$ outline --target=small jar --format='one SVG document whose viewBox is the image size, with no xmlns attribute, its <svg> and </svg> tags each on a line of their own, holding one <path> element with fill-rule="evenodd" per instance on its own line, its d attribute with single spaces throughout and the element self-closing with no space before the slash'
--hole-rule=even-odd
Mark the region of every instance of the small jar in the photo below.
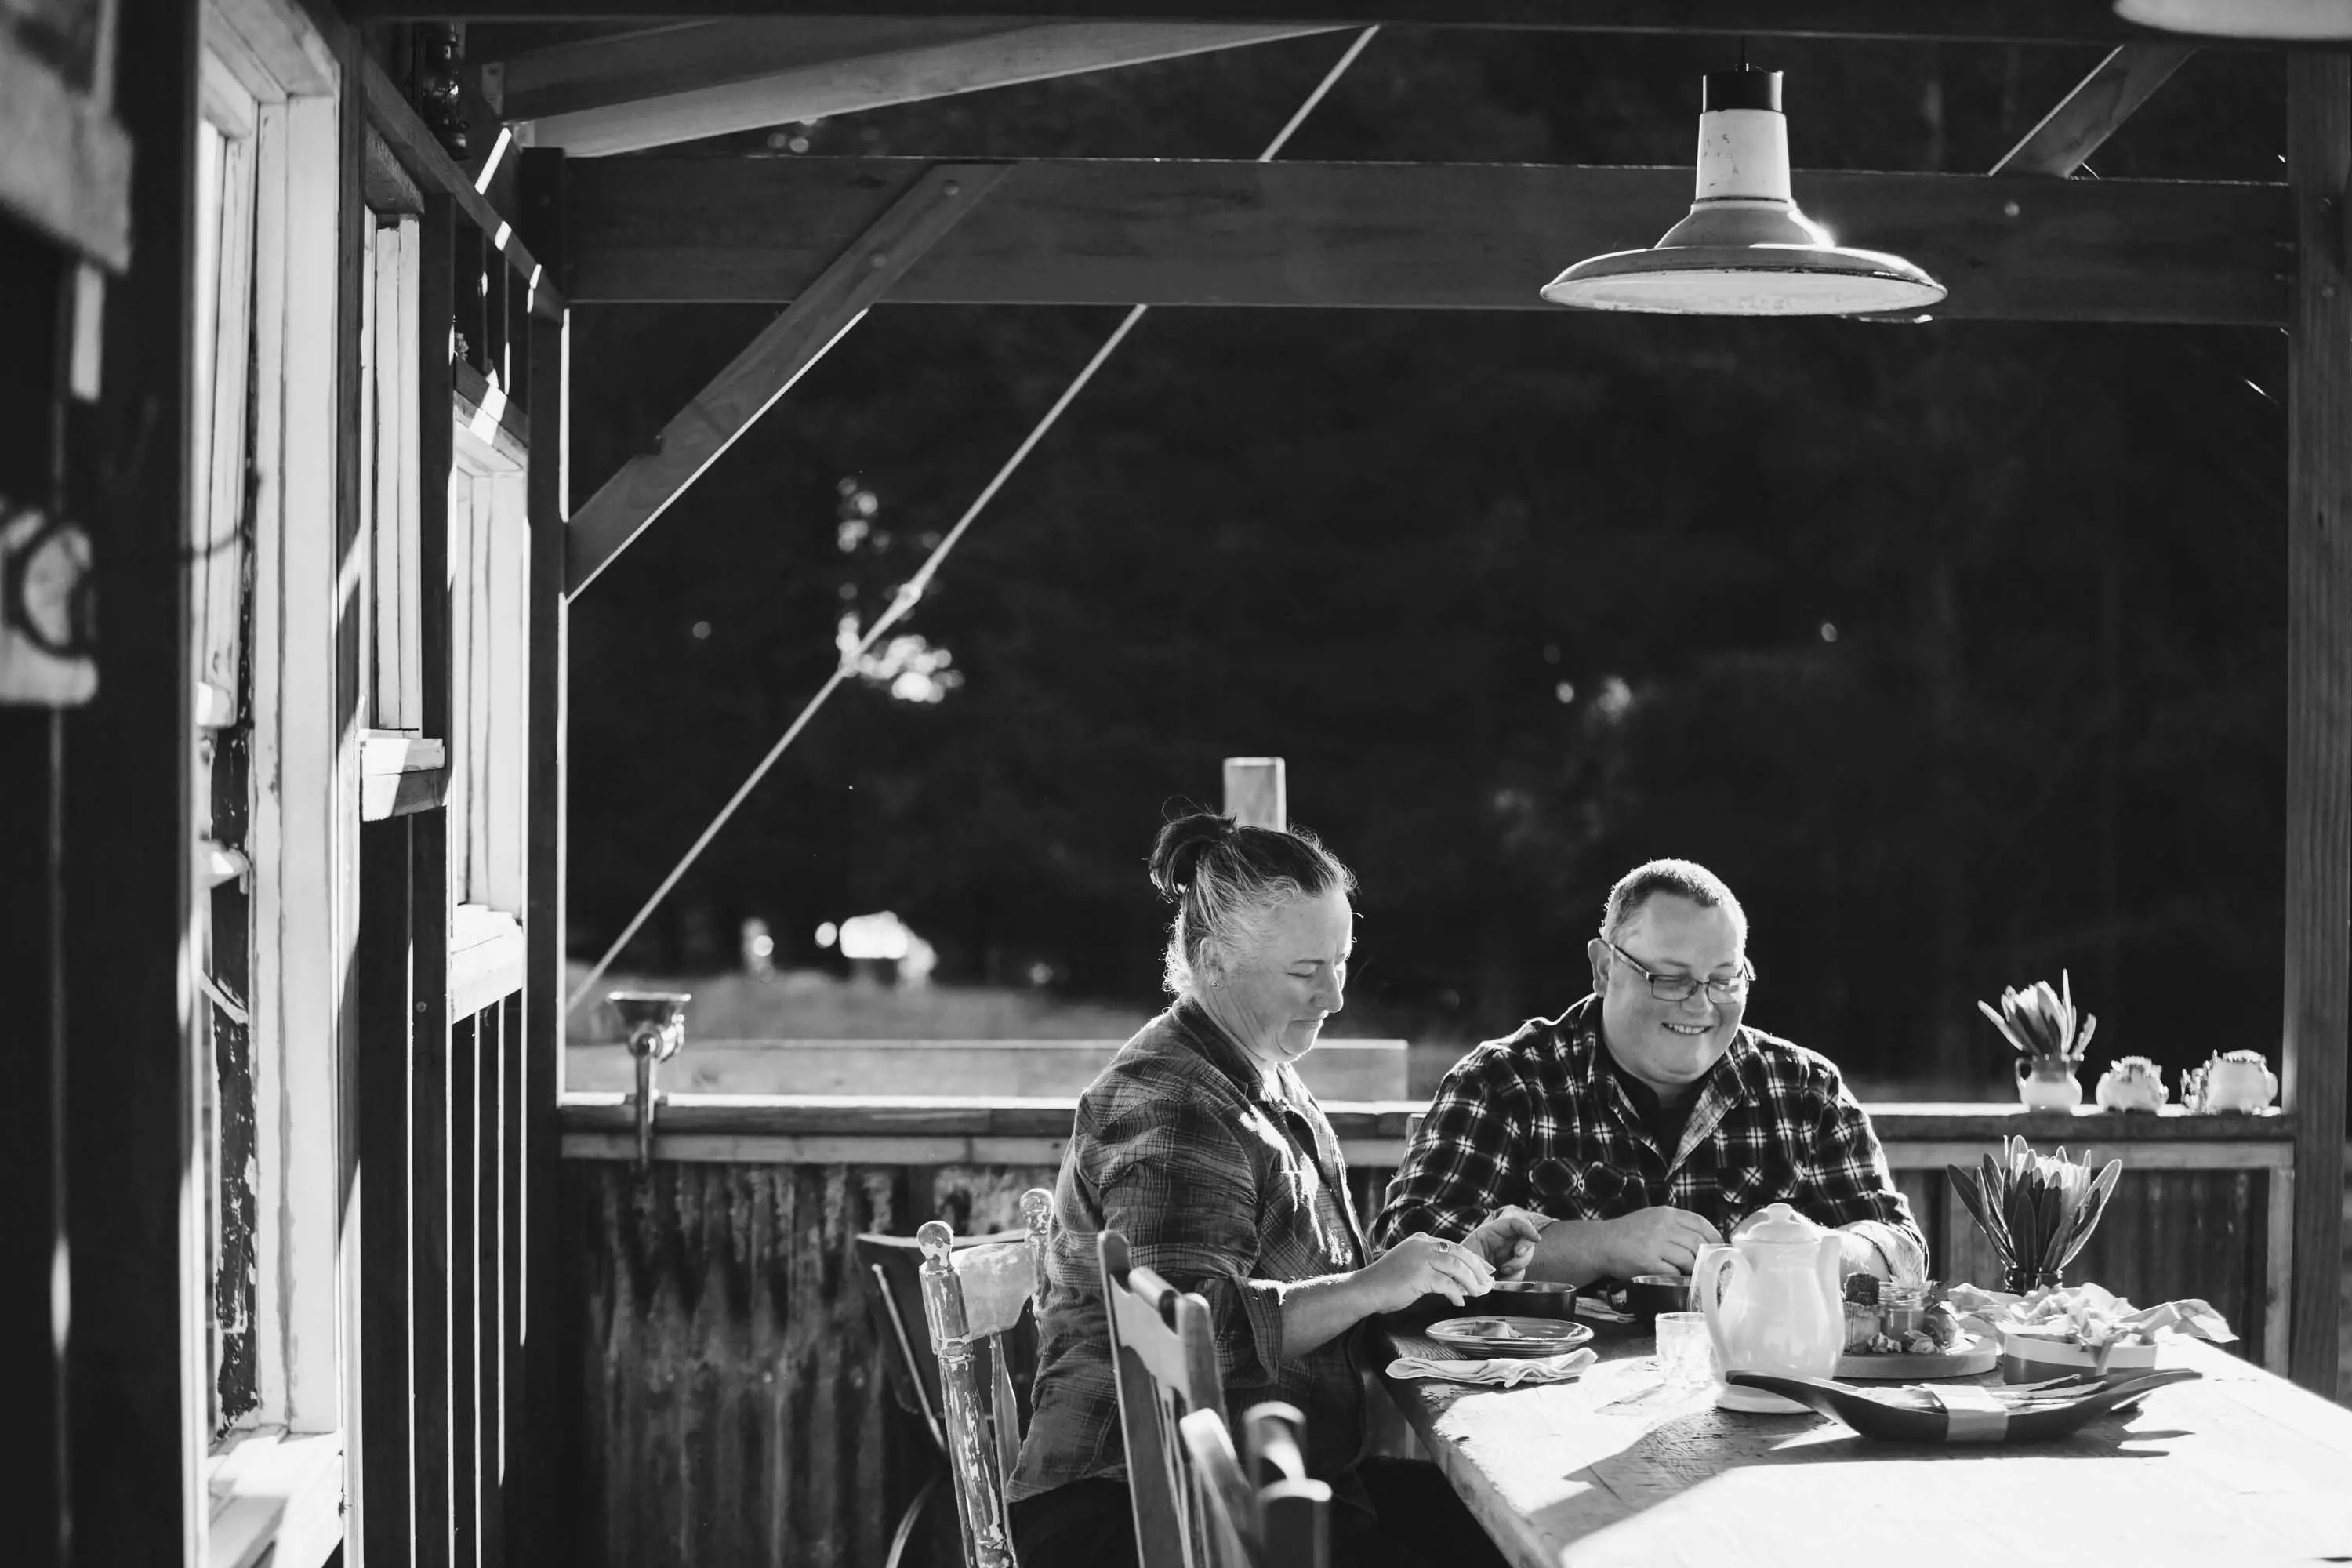
<svg viewBox="0 0 2352 1568">
<path fill-rule="evenodd" d="M 1879 1287 L 1879 1310 L 1884 1334 L 1897 1339 L 1924 1328 L 1928 1303 L 1927 1299 L 1927 1288 L 1924 1283 L 1902 1283 L 1882 1280 Z"/>
</svg>

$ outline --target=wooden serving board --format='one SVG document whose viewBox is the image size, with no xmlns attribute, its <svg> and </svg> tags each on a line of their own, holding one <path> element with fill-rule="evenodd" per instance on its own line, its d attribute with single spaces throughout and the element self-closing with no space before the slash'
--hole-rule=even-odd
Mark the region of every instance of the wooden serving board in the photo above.
<svg viewBox="0 0 2352 1568">
<path fill-rule="evenodd" d="M 1916 1381 L 1974 1376 L 1990 1371 L 2000 1362 L 1999 1345 L 1974 1335 L 1963 1335 L 1962 1347 L 1948 1352 L 1877 1354 L 1847 1352 L 1840 1357 L 1835 1377 L 1848 1381 Z"/>
</svg>

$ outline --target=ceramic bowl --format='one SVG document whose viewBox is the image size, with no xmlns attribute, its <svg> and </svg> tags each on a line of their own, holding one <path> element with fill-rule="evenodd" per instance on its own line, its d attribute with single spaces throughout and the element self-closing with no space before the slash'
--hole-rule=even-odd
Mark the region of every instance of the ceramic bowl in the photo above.
<svg viewBox="0 0 2352 1568">
<path fill-rule="evenodd" d="M 1505 1314 L 1571 1321 L 1577 1289 L 1572 1286 L 1554 1281 L 1497 1280 L 1488 1293 L 1466 1299 L 1465 1310 L 1472 1312 Z"/>
<path fill-rule="evenodd" d="M 1689 1279 L 1679 1275 L 1642 1275 L 1632 1278 L 1624 1287 L 1624 1310 L 1638 1318 L 1650 1319 L 1662 1312 L 1677 1312 L 1690 1310 Z"/>
</svg>

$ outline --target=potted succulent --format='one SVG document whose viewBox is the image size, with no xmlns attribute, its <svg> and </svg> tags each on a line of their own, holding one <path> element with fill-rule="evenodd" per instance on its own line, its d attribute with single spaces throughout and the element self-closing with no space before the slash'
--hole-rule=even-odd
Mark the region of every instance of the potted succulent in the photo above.
<svg viewBox="0 0 2352 1568">
<path fill-rule="evenodd" d="M 2019 1053 L 2017 1067 L 2020 1099 L 2031 1110 L 2070 1110 L 2081 1104 L 2082 1089 L 2074 1072 L 2096 1027 L 2096 1016 L 2078 1015 L 2072 999 L 2070 976 L 2062 970 L 2062 989 L 2053 990 L 2044 980 L 2024 989 L 2004 988 L 1999 1011 L 1981 1000 L 1978 1006 Z"/>
<path fill-rule="evenodd" d="M 2113 1159 L 2095 1173 L 2087 1158 L 2069 1162 L 2063 1145 L 2053 1156 L 2036 1154 L 2022 1138 L 2005 1139 L 2000 1155 L 1986 1153 L 1976 1169 L 1947 1165 L 1948 1178 L 1987 1239 L 2003 1271 L 2005 1291 L 2014 1295 L 2061 1285 L 2063 1272 L 2086 1244 L 2099 1222 L 2120 1173 L 2121 1161 Z"/>
</svg>

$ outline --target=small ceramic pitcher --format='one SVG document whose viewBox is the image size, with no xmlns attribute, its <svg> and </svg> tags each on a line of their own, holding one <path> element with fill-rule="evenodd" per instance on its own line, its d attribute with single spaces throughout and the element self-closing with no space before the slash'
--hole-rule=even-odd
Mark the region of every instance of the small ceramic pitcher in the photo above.
<svg viewBox="0 0 2352 1568">
<path fill-rule="evenodd" d="M 2020 1100 L 2028 1110 L 2072 1110 L 2081 1104 L 2083 1089 L 2069 1062 L 2055 1059 L 2030 1061 L 2020 1058 L 2016 1065 Z"/>
</svg>

